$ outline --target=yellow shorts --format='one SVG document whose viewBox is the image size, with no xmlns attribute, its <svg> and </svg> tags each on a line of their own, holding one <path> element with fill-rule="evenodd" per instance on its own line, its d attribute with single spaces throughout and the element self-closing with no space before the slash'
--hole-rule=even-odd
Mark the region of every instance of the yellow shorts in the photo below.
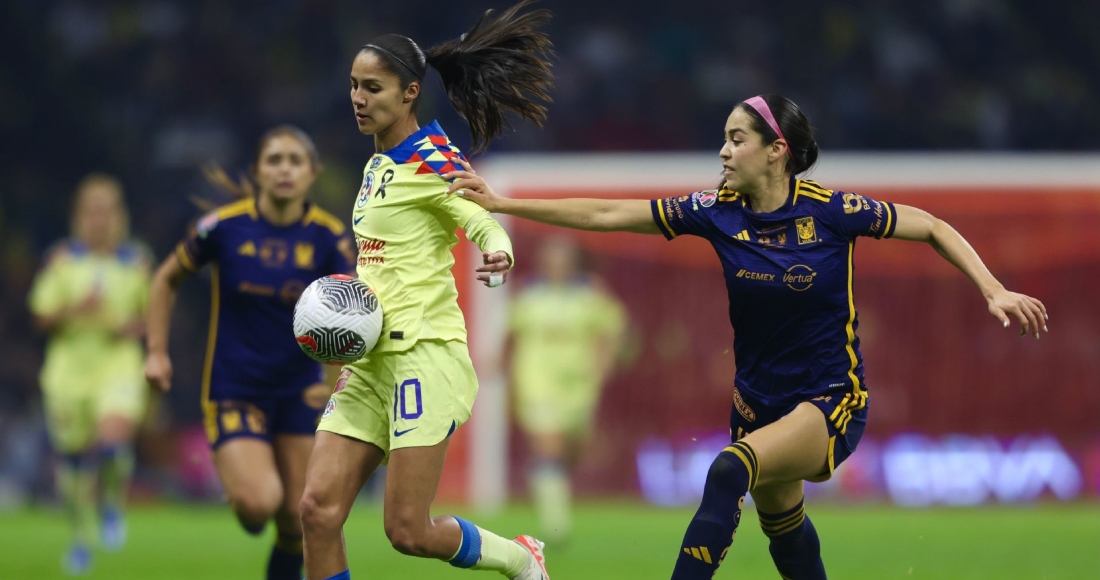
<svg viewBox="0 0 1100 580">
<path fill-rule="evenodd" d="M 529 434 L 560 434 L 583 435 L 588 433 L 592 426 L 602 386 L 590 382 L 576 381 L 566 385 L 558 381 L 542 380 L 520 380 L 516 379 L 513 391 L 514 395 L 516 416 L 522 429 Z"/>
<path fill-rule="evenodd" d="M 318 426 L 318 430 L 331 432 L 376 445 L 385 452 L 387 462 L 390 451 L 401 448 L 433 446 L 441 442 L 469 419 L 478 388 L 477 378 L 465 342 L 418 341 L 411 349 L 401 352 L 373 354 L 344 367 Z"/>
<path fill-rule="evenodd" d="M 148 400 L 148 388 L 142 375 L 130 372 L 128 377 L 119 376 L 111 381 L 85 389 L 75 389 L 73 393 L 61 388 L 44 388 L 44 404 L 50 438 L 55 450 L 61 453 L 75 453 L 87 449 L 96 442 L 99 422 L 106 417 L 122 417 L 138 424 L 144 415 Z"/>
</svg>

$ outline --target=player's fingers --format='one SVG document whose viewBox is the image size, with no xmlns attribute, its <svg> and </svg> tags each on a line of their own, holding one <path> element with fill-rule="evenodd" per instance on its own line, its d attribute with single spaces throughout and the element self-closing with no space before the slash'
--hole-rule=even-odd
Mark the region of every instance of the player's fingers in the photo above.
<svg viewBox="0 0 1100 580">
<path fill-rule="evenodd" d="M 446 180 L 451 182 L 447 191 L 448 194 L 453 193 L 462 187 L 462 182 L 471 178 L 472 176 L 463 171 L 457 171 L 444 174 L 442 177 Z"/>
<path fill-rule="evenodd" d="M 1026 316 L 1021 312 L 1019 308 L 1013 306 L 1006 310 L 1010 314 L 1015 317 L 1021 326 L 1021 336 L 1025 336 L 1027 334 L 1028 320 Z"/>
<path fill-rule="evenodd" d="M 1035 325 L 1034 330 L 1038 339 L 1040 329 L 1041 330 L 1049 332 L 1047 328 L 1045 318 L 1039 305 L 1035 304 L 1032 300 L 1025 297 L 1025 301 L 1026 307 L 1034 319 L 1035 321 Z"/>
<path fill-rule="evenodd" d="M 1002 324 L 1005 329 L 1010 325 L 1010 319 L 1002 309 L 993 305 L 990 305 L 989 310 L 990 314 L 999 320 Z"/>
<path fill-rule="evenodd" d="M 1031 297 L 1026 297 L 1039 311 L 1041 315 L 1041 321 L 1043 325 L 1043 330 L 1049 332 L 1049 331 L 1046 325 L 1046 322 L 1049 318 L 1045 305 L 1039 300 Z"/>
<path fill-rule="evenodd" d="M 472 174 L 476 175 L 476 171 L 473 169 L 471 164 L 466 160 L 457 156 L 452 159 L 452 162 L 455 162 L 465 168 L 465 170 Z"/>
<path fill-rule="evenodd" d="M 476 272 L 503 272 L 509 269 L 507 262 L 493 262 L 495 263 L 485 264 L 480 266 L 475 269 Z"/>
</svg>

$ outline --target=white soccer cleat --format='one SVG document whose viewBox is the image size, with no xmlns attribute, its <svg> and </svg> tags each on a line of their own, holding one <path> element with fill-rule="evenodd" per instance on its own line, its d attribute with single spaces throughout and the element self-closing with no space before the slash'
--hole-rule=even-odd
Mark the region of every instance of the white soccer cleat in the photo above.
<svg viewBox="0 0 1100 580">
<path fill-rule="evenodd" d="M 525 535 L 517 536 L 514 540 L 530 553 L 528 562 L 524 569 L 516 576 L 511 580 L 549 580 L 549 576 L 546 569 L 545 558 L 543 551 L 544 543 L 531 536 Z"/>
</svg>

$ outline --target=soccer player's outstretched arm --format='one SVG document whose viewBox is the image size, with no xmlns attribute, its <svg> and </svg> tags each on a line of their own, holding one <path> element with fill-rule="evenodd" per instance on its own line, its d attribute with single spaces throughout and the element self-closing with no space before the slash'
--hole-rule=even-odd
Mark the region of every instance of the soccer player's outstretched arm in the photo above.
<svg viewBox="0 0 1100 580">
<path fill-rule="evenodd" d="M 167 392 L 171 388 L 172 366 L 168 353 L 168 342 L 172 311 L 176 300 L 178 287 L 190 274 L 183 266 L 175 254 L 171 254 L 161 265 L 154 276 L 150 287 L 147 314 L 147 355 L 144 372 L 149 384 L 162 392 Z"/>
<path fill-rule="evenodd" d="M 443 174 L 444 179 L 452 182 L 447 193 L 461 195 L 493 213 L 502 213 L 530 220 L 573 229 L 596 231 L 622 231 L 651 234 L 661 233 L 653 219 L 649 200 L 616 200 L 579 198 L 573 199 L 542 200 L 508 199 L 497 195 L 485 181 L 475 173 L 470 165 L 462 160 L 457 160 L 465 169 Z"/>
<path fill-rule="evenodd" d="M 991 273 L 971 245 L 950 225 L 925 211 L 911 206 L 895 205 L 897 220 L 893 238 L 928 243 L 942 256 L 970 278 L 980 290 L 987 301 L 990 314 L 999 319 L 1006 328 L 1010 325 L 1010 315 L 1018 320 L 1022 329 L 1021 335 L 1034 335 L 1038 340 L 1040 329 L 1047 331 L 1047 310 L 1039 300 L 1026 295 L 1008 291 Z"/>
</svg>

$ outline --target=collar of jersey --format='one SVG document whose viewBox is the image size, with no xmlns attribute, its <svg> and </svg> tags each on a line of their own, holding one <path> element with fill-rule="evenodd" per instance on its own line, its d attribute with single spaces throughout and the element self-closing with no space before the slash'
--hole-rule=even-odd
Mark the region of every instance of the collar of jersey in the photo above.
<svg viewBox="0 0 1100 580">
<path fill-rule="evenodd" d="M 387 156 L 396 163 L 400 164 L 414 155 L 418 150 L 417 143 L 428 137 L 435 136 L 440 136 L 449 140 L 436 119 L 429 123 L 408 137 L 400 144 L 388 150 L 382 152 L 381 154 Z"/>
<path fill-rule="evenodd" d="M 745 209 L 753 215 L 762 216 L 772 216 L 787 212 L 794 204 L 794 200 L 796 196 L 796 191 L 800 180 L 792 176 L 789 181 L 788 194 L 787 198 L 783 205 L 773 211 L 765 213 L 758 213 L 749 205 L 747 196 L 742 196 L 742 204 Z"/>
</svg>

